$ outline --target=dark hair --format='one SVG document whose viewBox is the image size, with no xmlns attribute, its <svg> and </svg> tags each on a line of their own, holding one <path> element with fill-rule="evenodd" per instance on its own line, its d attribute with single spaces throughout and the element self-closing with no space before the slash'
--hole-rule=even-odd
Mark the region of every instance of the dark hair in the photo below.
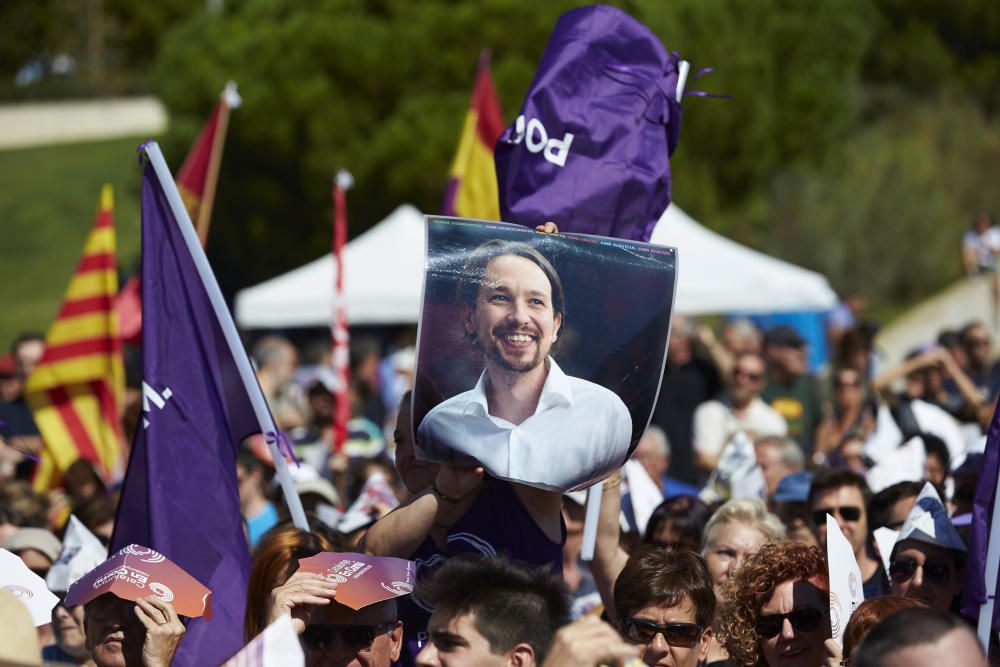
<svg viewBox="0 0 1000 667">
<path fill-rule="evenodd" d="M 860 644 L 872 628 L 890 616 L 905 609 L 923 607 L 927 607 L 924 603 L 912 598 L 888 595 L 881 595 L 864 600 L 853 612 L 845 628 L 843 636 L 843 658 L 851 658 Z"/>
<path fill-rule="evenodd" d="M 937 436 L 925 432 L 920 435 L 923 442 L 926 457 L 936 456 L 941 462 L 946 475 L 950 472 L 951 466 L 950 452 L 944 440 Z"/>
<path fill-rule="evenodd" d="M 695 496 L 677 496 L 665 500 L 653 510 L 648 521 L 643 541 L 647 544 L 653 544 L 657 534 L 666 522 L 671 522 L 675 530 L 681 534 L 683 541 L 688 542 L 692 545 L 692 550 L 697 551 L 700 545 L 703 532 L 711 514 L 707 505 Z"/>
<path fill-rule="evenodd" d="M 945 611 L 921 607 L 906 609 L 893 614 L 871 629 L 856 652 L 855 663 L 856 667 L 877 667 L 883 664 L 890 655 L 902 649 L 928 644 L 938 641 L 941 637 L 955 630 L 963 630 L 972 634 L 967 625 L 962 619 Z M 973 640 L 979 646 L 978 641 Z"/>
<path fill-rule="evenodd" d="M 683 550 L 668 552 L 661 548 L 650 545 L 643 545 L 629 558 L 615 583 L 613 595 L 615 611 L 620 622 L 639 610 L 651 604 L 673 607 L 682 604 L 685 598 L 689 598 L 694 608 L 696 623 L 704 628 L 710 625 L 715 614 L 716 600 L 711 578 L 703 559 L 694 552 Z"/>
<path fill-rule="evenodd" d="M 488 641 L 492 654 L 503 654 L 520 643 L 528 643 L 534 651 L 537 664 L 544 661 L 557 629 L 569 622 L 569 604 L 564 585 L 548 568 L 537 569 L 499 557 L 489 559 L 463 556 L 449 559 L 430 580 L 418 583 L 415 595 L 434 607 L 436 613 L 451 618 L 467 614 L 471 615 L 474 628 Z"/>
<path fill-rule="evenodd" d="M 463 266 L 456 293 L 457 304 L 474 308 L 481 283 L 484 278 L 488 264 L 494 259 L 508 255 L 524 258 L 536 264 L 546 276 L 552 288 L 552 305 L 554 313 L 565 322 L 566 308 L 563 286 L 556 270 L 546 257 L 533 247 L 523 242 L 492 240 L 482 244 L 471 253 Z"/>
<path fill-rule="evenodd" d="M 923 482 L 911 481 L 902 481 L 889 486 L 873 495 L 868 503 L 868 519 L 870 532 L 887 525 L 889 513 L 893 505 L 901 499 L 919 496 L 923 486 Z"/>
<path fill-rule="evenodd" d="M 823 492 L 843 487 L 854 487 L 860 491 L 863 499 L 863 503 L 866 509 L 871 497 L 871 492 L 864 477 L 850 469 L 834 469 L 817 473 L 812 480 L 807 501 L 809 509 L 812 510 L 815 497 Z"/>
</svg>

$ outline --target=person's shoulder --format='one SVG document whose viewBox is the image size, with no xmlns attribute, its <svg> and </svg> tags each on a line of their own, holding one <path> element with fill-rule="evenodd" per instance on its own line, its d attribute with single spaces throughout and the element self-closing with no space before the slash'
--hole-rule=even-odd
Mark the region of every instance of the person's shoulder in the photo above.
<svg viewBox="0 0 1000 667">
<path fill-rule="evenodd" d="M 612 406 L 617 409 L 627 412 L 627 408 L 619 395 L 607 387 L 585 379 L 566 375 L 566 377 L 572 390 L 574 403 L 593 404 Z"/>
<path fill-rule="evenodd" d="M 713 398 L 703 402 L 698 405 L 695 410 L 695 414 L 703 414 L 724 413 L 728 411 L 727 405 L 722 401 L 717 398 Z"/>
</svg>

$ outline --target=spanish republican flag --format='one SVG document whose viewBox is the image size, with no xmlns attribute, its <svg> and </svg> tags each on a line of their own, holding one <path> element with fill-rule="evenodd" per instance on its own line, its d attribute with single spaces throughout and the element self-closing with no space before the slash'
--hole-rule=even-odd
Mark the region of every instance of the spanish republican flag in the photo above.
<svg viewBox="0 0 1000 667">
<path fill-rule="evenodd" d="M 28 380 L 25 394 L 45 444 L 35 479 L 35 489 L 43 490 L 58 485 L 63 471 L 80 457 L 91 461 L 107 480 L 119 469 L 122 440 L 119 410 L 124 398 L 124 373 L 117 315 L 114 305 L 118 285 L 112 187 L 104 184 L 95 224 L 86 242 L 81 259 L 71 280 L 61 307 L 47 334 L 45 353 Z"/>
<path fill-rule="evenodd" d="M 490 74 L 489 53 L 484 51 L 480 59 L 475 86 L 470 107 L 467 113 L 457 152 L 449 172 L 450 178 L 443 205 L 443 214 L 490 220 L 500 220 L 498 189 L 493 155 L 495 143 L 505 128 L 495 88 Z"/>
</svg>

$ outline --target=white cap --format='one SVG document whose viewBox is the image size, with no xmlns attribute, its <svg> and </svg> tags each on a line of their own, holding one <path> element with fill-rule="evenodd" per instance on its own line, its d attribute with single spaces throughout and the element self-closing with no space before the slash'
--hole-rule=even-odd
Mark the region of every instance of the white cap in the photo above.
<svg viewBox="0 0 1000 667">
<path fill-rule="evenodd" d="M 922 489 L 899 534 L 896 545 L 905 540 L 913 540 L 966 553 L 966 546 L 954 526 L 933 485 L 928 481 Z"/>
</svg>

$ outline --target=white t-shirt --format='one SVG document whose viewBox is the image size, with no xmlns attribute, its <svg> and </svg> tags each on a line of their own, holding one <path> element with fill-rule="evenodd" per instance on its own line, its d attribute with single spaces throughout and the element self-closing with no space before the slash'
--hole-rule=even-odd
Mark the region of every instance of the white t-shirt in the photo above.
<svg viewBox="0 0 1000 667">
<path fill-rule="evenodd" d="M 485 393 L 486 370 L 474 388 L 444 401 L 427 413 L 418 427 L 415 447 L 418 458 L 447 463 L 460 461 L 455 452 L 476 459 L 493 477 L 521 482 L 545 489 L 563 491 L 579 487 L 596 480 L 624 464 L 631 443 L 632 422 L 630 413 L 618 395 L 606 388 L 583 379 L 567 376 L 550 357 L 548 374 L 534 414 L 518 425 L 490 414 Z"/>
<path fill-rule="evenodd" d="M 693 435 L 694 451 L 704 454 L 718 455 L 737 432 L 743 431 L 752 440 L 766 436 L 787 436 L 787 423 L 781 415 L 758 397 L 749 404 L 742 417 L 737 415 L 729 404 L 716 400 L 710 400 L 698 406 L 694 414 Z"/>
<path fill-rule="evenodd" d="M 977 258 L 977 263 L 980 268 L 994 268 L 996 263 L 995 255 L 993 254 L 1000 252 L 1000 228 L 991 225 L 986 231 L 981 234 L 974 230 L 970 230 L 966 232 L 963 238 L 963 247 L 969 249 L 974 250 Z"/>
</svg>

